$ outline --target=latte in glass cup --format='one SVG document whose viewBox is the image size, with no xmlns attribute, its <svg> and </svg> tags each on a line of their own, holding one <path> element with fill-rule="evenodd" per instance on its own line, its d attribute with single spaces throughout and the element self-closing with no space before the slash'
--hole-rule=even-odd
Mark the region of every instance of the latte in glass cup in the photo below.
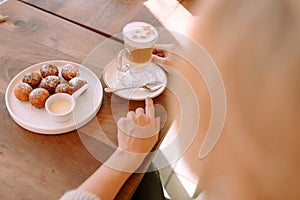
<svg viewBox="0 0 300 200">
<path fill-rule="evenodd" d="M 132 68 L 144 66 L 146 66 L 151 62 L 152 56 L 152 51 L 153 47 L 156 42 L 158 37 L 158 33 L 156 29 L 151 25 L 147 23 L 143 22 L 132 22 L 128 24 L 123 28 L 124 45 L 124 49 L 125 47 L 126 51 L 125 55 L 128 62 Z"/>
</svg>

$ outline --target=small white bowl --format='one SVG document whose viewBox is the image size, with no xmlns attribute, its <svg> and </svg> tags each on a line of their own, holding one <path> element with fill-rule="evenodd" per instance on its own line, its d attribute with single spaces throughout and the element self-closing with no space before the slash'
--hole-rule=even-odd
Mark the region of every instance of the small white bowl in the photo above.
<svg viewBox="0 0 300 200">
<path fill-rule="evenodd" d="M 45 104 L 45 108 L 49 115 L 54 121 L 59 122 L 64 122 L 72 118 L 73 111 L 76 105 L 76 100 L 71 95 L 64 93 L 58 93 L 50 96 L 47 100 Z"/>
<path fill-rule="evenodd" d="M 84 85 L 76 91 L 71 95 L 64 93 L 58 93 L 54 94 L 47 99 L 45 103 L 45 108 L 47 112 L 55 122 L 64 122 L 72 118 L 73 110 L 75 109 L 76 103 L 76 99 L 83 93 L 88 89 L 89 85 L 87 83 Z"/>
</svg>

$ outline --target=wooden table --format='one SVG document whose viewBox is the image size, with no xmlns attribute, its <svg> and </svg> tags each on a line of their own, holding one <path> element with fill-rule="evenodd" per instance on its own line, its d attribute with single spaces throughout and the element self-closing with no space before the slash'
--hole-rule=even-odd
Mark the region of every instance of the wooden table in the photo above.
<svg viewBox="0 0 300 200">
<path fill-rule="evenodd" d="M 168 87 L 163 94 L 153 100 L 162 108 L 157 114 L 163 119 L 163 126 L 160 134 L 161 138 L 172 133 L 169 129 L 176 130 L 181 124 L 182 101 L 189 103 L 190 97 L 195 96 L 199 105 L 192 110 L 192 120 L 201 108 L 201 122 L 199 120 L 197 137 L 185 160 L 184 166 L 193 170 L 193 176 L 203 173 L 208 185 L 215 189 L 215 182 L 222 191 L 222 185 L 215 175 L 220 175 L 234 184 L 242 182 L 255 186 L 262 186 L 259 195 L 269 195 L 272 188 L 279 188 L 277 196 L 289 194 L 299 196 L 297 192 L 292 191 L 299 181 L 296 176 L 283 186 L 275 184 L 286 180 L 299 164 L 297 150 L 292 153 L 289 148 L 277 148 L 276 144 L 288 144 L 291 148 L 297 149 L 298 135 L 296 130 L 290 137 L 274 137 L 274 128 L 265 126 L 265 119 L 273 119 L 272 112 L 256 117 L 257 113 L 261 112 L 259 104 L 251 98 L 263 95 L 263 90 L 257 90 L 261 83 L 254 78 L 257 71 L 247 71 L 255 65 L 262 69 L 266 67 L 274 68 L 274 58 L 282 52 L 282 47 L 292 47 L 290 52 L 296 52 L 294 46 L 283 43 L 293 41 L 283 37 L 276 51 L 270 53 L 269 49 L 274 49 L 274 37 L 269 37 L 269 30 L 277 30 L 280 24 L 287 20 L 287 34 L 297 30 L 290 27 L 299 21 L 292 13 L 297 7 L 290 7 L 286 4 L 263 5 L 251 6 L 261 11 L 266 8 L 265 15 L 259 12 L 241 12 L 249 8 L 245 1 L 230 5 L 226 2 L 198 0 L 85 0 L 9 0 L 0 7 L 0 14 L 9 16 L 8 20 L 0 24 L 0 188 L 0 199 L 11 200 L 58 199 L 65 191 L 76 187 L 98 168 L 102 163 L 92 156 L 90 151 L 97 151 L 97 146 L 93 149 L 87 149 L 79 138 L 97 133 L 99 123 L 112 143 L 116 143 L 116 120 L 113 116 L 111 102 L 123 113 L 139 106 L 143 106 L 143 102 L 128 101 L 111 94 L 104 94 L 102 106 L 96 117 L 83 127 L 65 134 L 55 135 L 47 135 L 37 134 L 22 128 L 13 121 L 5 105 L 5 94 L 7 86 L 16 74 L 31 65 L 48 60 L 67 60 L 83 64 L 90 69 L 102 80 L 103 67 L 113 58 L 112 48 L 118 49 L 122 44 L 119 39 L 114 38 L 129 21 L 146 21 L 157 27 L 173 28 L 177 31 L 189 33 L 193 38 L 205 46 L 220 68 L 228 93 L 228 106 L 225 133 L 215 149 L 212 157 L 204 163 L 198 160 L 198 149 L 209 126 L 210 118 L 214 113 L 210 110 L 211 97 L 217 97 L 208 92 L 194 68 L 172 68 L 182 76 L 181 81 L 169 79 Z M 130 199 L 144 174 L 133 174 L 125 184 L 115 199 Z M 273 93 L 268 92 L 259 99 L 270 99 L 273 103 L 268 107 L 277 105 L 286 111 L 282 105 L 289 105 L 279 101 L 272 101 Z M 188 90 L 182 99 L 178 98 L 174 85 L 179 87 L 183 82 Z M 111 48 L 99 58 L 93 49 L 101 50 L 101 43 L 111 44 Z M 240 122 L 245 122 L 250 130 L 259 131 L 258 127 L 263 127 L 263 134 L 248 135 Z M 265 176 L 268 164 L 270 168 L 268 175 L 269 179 L 256 179 L 253 174 Z M 280 131 L 290 129 L 279 123 L 276 135 L 281 135 Z M 236 10 L 243 14 L 237 20 L 234 16 Z M 247 31 L 247 27 L 257 33 L 255 37 Z M 285 63 L 293 64 L 293 62 L 277 62 L 275 67 Z M 257 16 L 262 17 L 258 23 L 253 23 Z M 238 170 L 231 171 L 236 168 L 237 162 L 241 164 Z M 263 167 L 256 167 L 258 163 L 264 163 Z M 247 134 L 235 137 L 238 132 Z M 274 20 L 273 16 L 278 16 L 281 20 Z M 244 192 L 251 192 L 248 186 Z M 274 7 L 278 15 L 273 15 Z M 268 187 L 267 194 L 262 190 Z M 289 15 L 283 15 L 288 9 Z M 293 61 L 293 57 L 289 56 L 289 61 Z M 283 162 L 285 171 L 281 170 Z M 182 148 L 179 141 L 177 147 Z M 205 6 L 209 7 L 208 14 Z M 263 47 L 258 50 L 255 46 Z M 270 158 L 266 163 L 265 157 Z M 247 117 L 241 120 L 246 113 Z M 260 140 L 257 144 L 254 139 Z M 255 155 L 260 155 L 261 160 Z M 250 166 L 256 166 L 253 170 Z"/>
<path fill-rule="evenodd" d="M 149 2 L 142 0 L 114 0 L 110 1 L 102 0 L 94 0 L 88 2 L 84 0 L 51 1 L 47 0 L 23 0 L 21 1 L 42 10 L 79 24 L 89 28 L 104 35 L 110 36 L 120 33 L 124 25 L 131 21 L 145 21 L 156 27 L 163 27 L 162 23 L 168 20 L 176 10 L 180 4 L 176 1 L 162 0 L 158 1 L 156 0 Z M 161 11 L 159 15 L 155 15 L 152 11 L 154 9 Z M 148 7 L 147 3 L 151 3 Z"/>
<path fill-rule="evenodd" d="M 17 125 L 10 116 L 5 104 L 5 92 L 9 83 L 16 74 L 33 64 L 49 60 L 67 60 L 79 63 L 83 63 L 89 68 L 101 79 L 104 63 L 94 63 L 93 59 L 89 59 L 89 54 L 100 42 L 109 41 L 117 46 L 122 43 L 109 37 L 121 30 L 122 26 L 130 21 L 139 19 L 151 21 L 156 25 L 161 25 L 155 18 L 145 11 L 142 1 L 138 3 L 127 1 L 95 1 L 95 6 L 91 4 L 87 8 L 85 3 L 91 1 L 67 1 L 61 3 L 50 1 L 20 1 L 10 0 L 0 6 L 0 14 L 9 16 L 8 20 L 0 24 L 0 64 L 1 68 L 0 77 L 0 107 L 1 111 L 0 124 L 0 199 L 58 199 L 65 191 L 76 187 L 102 164 L 92 156 L 82 143 L 79 136 L 80 133 L 89 133 L 96 129 L 94 123 L 100 123 L 108 137 L 116 144 L 116 122 L 112 115 L 111 106 L 111 99 L 114 98 L 115 103 L 119 105 L 120 109 L 130 110 L 140 106 L 144 106 L 144 102 L 129 101 L 110 94 L 104 94 L 102 106 L 96 117 L 89 123 L 80 129 L 65 134 L 53 135 L 36 134 Z M 160 136 L 162 138 L 169 128 L 173 120 L 177 117 L 178 101 L 172 92 L 167 89 L 162 95 L 154 99 L 155 103 L 161 105 L 167 113 L 158 113 L 164 121 Z M 130 198 L 142 177 L 142 174 L 133 174 L 120 191 L 116 199 L 126 199 Z M 115 17 L 117 24 L 111 24 L 110 17 Z M 81 14 L 77 12 L 83 5 L 85 9 Z M 97 7 L 103 10 L 89 10 Z M 102 17 L 107 14 L 107 18 Z"/>
</svg>

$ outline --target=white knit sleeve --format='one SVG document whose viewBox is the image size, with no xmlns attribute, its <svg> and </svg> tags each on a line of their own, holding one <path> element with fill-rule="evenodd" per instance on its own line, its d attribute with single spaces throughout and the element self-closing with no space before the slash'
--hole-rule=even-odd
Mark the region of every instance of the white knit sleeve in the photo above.
<svg viewBox="0 0 300 200">
<path fill-rule="evenodd" d="M 84 191 L 76 190 L 71 190 L 67 192 L 58 200 L 102 200 L 99 197 L 94 194 Z"/>
</svg>

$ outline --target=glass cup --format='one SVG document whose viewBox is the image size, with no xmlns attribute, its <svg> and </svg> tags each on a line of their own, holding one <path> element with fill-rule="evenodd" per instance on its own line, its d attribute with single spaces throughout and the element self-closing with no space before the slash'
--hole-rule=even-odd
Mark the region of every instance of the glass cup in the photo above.
<svg viewBox="0 0 300 200">
<path fill-rule="evenodd" d="M 158 33 L 156 29 L 151 25 L 147 23 L 143 22 L 132 22 L 124 26 L 122 33 L 124 40 L 124 49 L 120 51 L 120 52 L 117 58 L 117 62 L 118 70 L 122 73 L 130 76 L 139 77 L 143 74 L 146 68 L 151 61 L 152 57 L 152 51 L 158 37 Z"/>
</svg>

